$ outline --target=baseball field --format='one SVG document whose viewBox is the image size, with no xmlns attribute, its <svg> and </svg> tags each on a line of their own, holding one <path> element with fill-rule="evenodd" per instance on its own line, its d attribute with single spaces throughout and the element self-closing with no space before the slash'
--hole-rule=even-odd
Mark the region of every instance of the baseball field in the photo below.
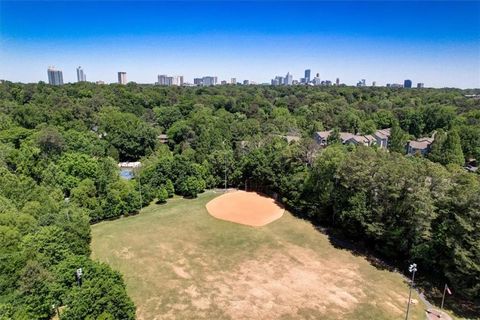
<svg viewBox="0 0 480 320">
<path fill-rule="evenodd" d="M 319 232 L 308 222 L 294 217 L 272 200 L 255 194 L 221 195 L 210 190 L 194 199 L 173 198 L 163 205 L 153 204 L 143 209 L 138 215 L 111 221 L 106 221 L 92 226 L 92 255 L 94 259 L 105 262 L 122 273 L 127 284 L 127 290 L 137 306 L 137 319 L 350 319 L 404 319 L 409 287 L 400 274 L 378 269 L 370 264 L 364 257 L 334 247 L 325 235 Z M 425 319 L 424 307 L 415 293 L 409 319 Z M 254 212 L 261 207 L 260 218 Z M 242 220 L 243 211 L 247 220 Z"/>
</svg>

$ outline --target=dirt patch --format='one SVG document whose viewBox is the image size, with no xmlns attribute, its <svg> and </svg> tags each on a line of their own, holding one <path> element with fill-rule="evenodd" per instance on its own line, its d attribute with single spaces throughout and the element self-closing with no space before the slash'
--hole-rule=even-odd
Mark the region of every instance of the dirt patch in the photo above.
<svg viewBox="0 0 480 320">
<path fill-rule="evenodd" d="M 356 286 L 348 286 L 349 281 L 357 283 L 363 281 L 353 265 L 345 265 L 333 275 L 328 260 L 324 263 L 319 261 L 312 250 L 291 246 L 283 253 L 275 253 L 260 260 L 249 260 L 242 263 L 236 268 L 207 278 L 209 285 L 201 289 L 189 287 L 186 291 L 195 306 L 200 302 L 203 308 L 210 304 L 204 297 L 203 301 L 198 301 L 199 291 L 214 292 L 212 299 L 214 304 L 233 319 L 278 319 L 285 315 L 296 316 L 303 309 L 310 309 L 319 314 L 326 312 L 340 314 L 353 309 L 364 296 L 363 291 Z"/>
<path fill-rule="evenodd" d="M 241 224 L 258 227 L 263 226 L 280 218 L 284 212 L 284 208 L 279 205 L 275 200 L 255 192 L 233 191 L 222 195 L 210 201 L 206 206 L 209 213 L 216 218 Z"/>
</svg>

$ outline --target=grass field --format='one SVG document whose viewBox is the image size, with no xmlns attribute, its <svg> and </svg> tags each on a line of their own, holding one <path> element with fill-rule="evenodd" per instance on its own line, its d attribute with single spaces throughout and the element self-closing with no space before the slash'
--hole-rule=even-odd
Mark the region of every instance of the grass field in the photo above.
<svg viewBox="0 0 480 320">
<path fill-rule="evenodd" d="M 204 205 L 218 194 L 209 191 L 192 200 L 174 198 L 164 205 L 149 205 L 139 215 L 96 224 L 92 227 L 93 239 L 92 244 L 93 258 L 107 263 L 124 275 L 128 292 L 137 305 L 137 319 L 360 319 L 403 319 L 408 295 L 408 287 L 399 274 L 377 269 L 364 258 L 332 246 L 326 236 L 318 232 L 307 222 L 296 218 L 286 212 L 282 218 L 264 227 L 254 228 L 215 219 L 207 213 Z M 425 319 L 423 306 L 415 294 L 418 303 L 412 306 L 410 319 Z"/>
</svg>

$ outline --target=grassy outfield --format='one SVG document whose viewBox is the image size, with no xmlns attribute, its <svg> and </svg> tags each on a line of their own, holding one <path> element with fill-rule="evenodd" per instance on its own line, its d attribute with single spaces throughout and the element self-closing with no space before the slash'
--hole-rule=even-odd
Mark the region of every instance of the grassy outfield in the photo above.
<svg viewBox="0 0 480 320">
<path fill-rule="evenodd" d="M 298 219 L 287 213 L 280 219 L 264 227 L 254 228 L 214 219 L 207 212 L 204 205 L 217 195 L 212 190 L 193 200 L 174 198 L 164 205 L 151 205 L 143 210 L 139 215 L 101 223 L 92 227 L 93 239 L 92 244 L 93 258 L 107 263 L 124 275 L 128 293 L 137 305 L 137 319 L 403 319 L 408 293 L 408 287 L 399 274 L 377 269 L 363 257 L 355 256 L 349 251 L 334 248 L 325 236 L 314 229 L 308 222 Z M 425 319 L 424 307 L 415 294 L 418 303 L 412 306 L 410 319 Z"/>
</svg>

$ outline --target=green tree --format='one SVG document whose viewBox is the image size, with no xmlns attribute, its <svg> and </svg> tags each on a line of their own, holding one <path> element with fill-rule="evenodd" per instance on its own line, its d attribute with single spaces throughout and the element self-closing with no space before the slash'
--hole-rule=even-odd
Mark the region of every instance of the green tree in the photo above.
<svg viewBox="0 0 480 320">
<path fill-rule="evenodd" d="M 406 150 L 406 145 L 408 136 L 400 127 L 397 122 L 394 122 L 392 126 L 389 141 L 388 149 L 393 152 L 396 152 L 404 154 Z"/>
</svg>

